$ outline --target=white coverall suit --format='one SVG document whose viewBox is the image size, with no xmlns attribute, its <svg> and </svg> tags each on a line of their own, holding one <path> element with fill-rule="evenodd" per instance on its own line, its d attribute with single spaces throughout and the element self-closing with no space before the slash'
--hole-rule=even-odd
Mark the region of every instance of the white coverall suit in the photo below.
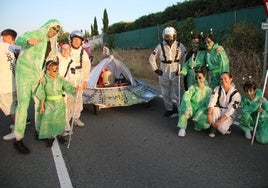
<svg viewBox="0 0 268 188">
<path fill-rule="evenodd" d="M 149 58 L 149 62 L 151 66 L 153 71 L 159 69 L 163 72 L 162 76 L 159 76 L 159 82 L 161 89 L 166 110 L 171 111 L 174 109 L 174 103 L 175 105 L 179 104 L 179 88 L 180 90 L 180 97 L 183 94 L 182 83 L 180 87 L 178 87 L 178 78 L 177 74 L 179 67 L 180 63 L 181 67 L 184 62 L 186 51 L 186 49 L 183 44 L 179 43 L 175 40 L 171 46 L 171 47 L 164 41 L 162 42 L 163 46 L 160 44 L 155 48 L 153 52 L 150 56 Z M 160 61 L 161 61 L 160 66 L 160 68 L 158 68 L 157 63 L 157 57 L 159 57 Z"/>
</svg>

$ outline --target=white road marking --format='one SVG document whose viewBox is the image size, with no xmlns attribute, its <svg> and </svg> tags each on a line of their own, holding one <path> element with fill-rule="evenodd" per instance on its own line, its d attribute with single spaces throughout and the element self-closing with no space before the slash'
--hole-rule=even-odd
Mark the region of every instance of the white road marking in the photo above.
<svg viewBox="0 0 268 188">
<path fill-rule="evenodd" d="M 62 155 L 57 139 L 55 139 L 55 140 L 52 147 L 52 152 L 58 176 L 61 187 L 62 188 L 73 188 L 72 183 L 69 176 L 64 160 L 62 156 Z"/>
</svg>

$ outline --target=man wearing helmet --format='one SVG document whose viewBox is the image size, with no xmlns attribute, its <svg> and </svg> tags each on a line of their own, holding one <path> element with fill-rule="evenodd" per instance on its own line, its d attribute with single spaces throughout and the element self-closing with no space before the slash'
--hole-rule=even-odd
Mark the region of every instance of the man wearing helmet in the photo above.
<svg viewBox="0 0 268 188">
<path fill-rule="evenodd" d="M 89 76 L 91 65 L 88 55 L 81 45 L 83 45 L 84 35 L 81 31 L 77 30 L 75 30 L 70 34 L 71 52 L 71 59 L 73 60 L 72 67 L 70 70 L 71 77 L 69 81 L 75 85 L 75 86 L 82 85 L 84 91 L 87 87 L 87 83 Z M 71 109 L 73 108 L 74 111 L 70 113 L 74 113 L 74 125 L 79 127 L 83 127 L 84 123 L 79 119 L 83 108 L 82 92 L 80 92 L 76 95 L 77 99 L 76 104 L 74 99 L 72 96 L 68 96 L 67 101 L 68 108 Z"/>
<path fill-rule="evenodd" d="M 162 38 L 163 36 L 163 41 L 156 47 L 152 53 L 149 58 L 149 62 L 151 66 L 153 71 L 159 76 L 159 82 L 164 101 L 165 106 L 166 110 L 164 116 L 169 117 L 177 113 L 177 104 L 179 104 L 179 88 L 181 93 L 181 87 L 178 86 L 178 79 L 179 79 L 178 75 L 179 63 L 181 66 L 184 62 L 184 58 L 186 53 L 186 49 L 182 43 L 176 41 L 176 34 L 177 36 L 176 30 L 172 27 L 166 27 L 163 31 Z M 158 56 L 161 62 L 159 68 L 157 65 L 156 59 Z"/>
</svg>

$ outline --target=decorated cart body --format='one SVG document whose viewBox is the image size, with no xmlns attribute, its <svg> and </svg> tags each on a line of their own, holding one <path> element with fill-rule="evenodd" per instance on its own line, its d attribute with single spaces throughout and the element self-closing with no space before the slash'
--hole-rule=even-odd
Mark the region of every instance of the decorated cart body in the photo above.
<svg viewBox="0 0 268 188">
<path fill-rule="evenodd" d="M 97 66 L 93 68 L 90 74 L 88 83 L 87 88 L 83 93 L 83 100 L 84 104 L 94 104 L 95 110 L 99 110 L 102 108 L 106 108 L 124 106 L 128 106 L 140 103 L 147 103 L 154 98 L 159 96 L 159 91 L 147 84 L 141 81 L 134 78 L 128 68 L 120 61 L 111 56 L 102 60 Z"/>
</svg>

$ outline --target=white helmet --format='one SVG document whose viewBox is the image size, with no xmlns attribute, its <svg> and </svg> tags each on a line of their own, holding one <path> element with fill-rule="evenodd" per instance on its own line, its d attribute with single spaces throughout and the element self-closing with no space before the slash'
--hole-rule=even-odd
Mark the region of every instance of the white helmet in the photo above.
<svg viewBox="0 0 268 188">
<path fill-rule="evenodd" d="M 163 31 L 162 35 L 164 42 L 165 40 L 168 44 L 172 44 L 176 39 L 177 32 L 176 31 L 173 27 L 166 27 Z"/>
<path fill-rule="evenodd" d="M 172 27 L 166 27 L 163 31 L 163 35 L 162 33 L 163 37 L 165 35 L 172 35 L 170 36 L 175 35 L 177 34 L 175 29 Z"/>
<path fill-rule="evenodd" d="M 81 31 L 77 30 L 73 30 L 75 31 L 72 31 L 70 35 L 70 39 L 74 38 L 72 37 L 77 37 L 81 39 L 82 40 L 84 40 L 84 35 Z"/>
</svg>

